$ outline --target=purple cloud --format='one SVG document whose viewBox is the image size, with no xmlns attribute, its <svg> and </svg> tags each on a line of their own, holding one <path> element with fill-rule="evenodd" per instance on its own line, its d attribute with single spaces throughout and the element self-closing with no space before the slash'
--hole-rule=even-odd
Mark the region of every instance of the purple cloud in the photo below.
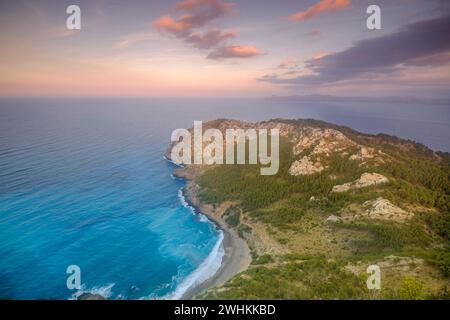
<svg viewBox="0 0 450 320">
<path fill-rule="evenodd" d="M 312 59 L 305 62 L 305 68 L 311 71 L 311 74 L 291 78 L 273 77 L 262 77 L 258 80 L 279 84 L 310 85 L 332 83 L 343 80 L 351 80 L 369 74 L 388 74 L 398 70 L 403 66 L 410 65 L 430 65 L 430 63 L 438 63 L 448 59 L 448 54 L 450 50 L 450 14 L 432 19 L 409 24 L 394 33 L 384 36 L 359 41 L 349 49 L 325 56 L 320 59 Z"/>
<path fill-rule="evenodd" d="M 254 46 L 246 46 L 232 45 L 230 46 L 222 47 L 218 48 L 210 53 L 207 57 L 207 59 L 211 59 L 218 60 L 233 58 L 249 58 L 261 55 L 263 54 Z"/>
<path fill-rule="evenodd" d="M 229 39 L 235 38 L 237 36 L 236 32 L 230 31 L 228 32 L 224 32 L 219 29 L 215 28 L 210 30 L 204 34 L 198 33 L 193 33 L 185 37 L 186 42 L 193 44 L 196 47 L 200 49 L 208 49 L 212 48 Z"/>
</svg>

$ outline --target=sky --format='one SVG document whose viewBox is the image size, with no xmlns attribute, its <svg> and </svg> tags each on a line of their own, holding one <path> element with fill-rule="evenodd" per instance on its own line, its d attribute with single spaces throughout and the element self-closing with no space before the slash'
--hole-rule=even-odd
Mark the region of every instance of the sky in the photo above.
<svg viewBox="0 0 450 320">
<path fill-rule="evenodd" d="M 261 97 L 276 95 L 326 94 L 344 96 L 419 96 L 437 98 L 450 98 L 450 0 L 173 0 L 158 1 L 148 0 L 98 0 L 80 1 L 0 0 L 0 97 L 79 97 L 94 96 L 125 97 Z M 367 6 L 377 4 L 381 10 L 381 30 L 369 30 L 366 26 Z M 68 30 L 66 8 L 73 3 L 81 8 L 81 30 Z"/>
</svg>

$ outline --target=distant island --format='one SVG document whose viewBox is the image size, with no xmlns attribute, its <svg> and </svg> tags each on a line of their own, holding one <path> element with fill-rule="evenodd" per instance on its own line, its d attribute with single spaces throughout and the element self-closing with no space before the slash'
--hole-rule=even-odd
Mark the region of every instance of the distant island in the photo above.
<svg viewBox="0 0 450 320">
<path fill-rule="evenodd" d="M 255 123 L 224 119 L 205 122 L 204 127 L 216 128 L 222 131 L 229 128 L 278 128 L 280 132 L 280 170 L 276 176 L 263 176 L 259 174 L 259 165 L 222 165 L 208 166 L 190 165 L 176 169 L 174 175 L 189 181 L 183 192 L 188 202 L 215 222 L 225 233 L 224 245 L 226 254 L 221 267 L 214 277 L 187 293 L 183 298 L 211 299 L 448 299 L 450 287 L 450 185 L 449 181 L 450 157 L 445 153 L 435 152 L 420 144 L 385 135 L 369 135 L 344 127 L 316 120 L 284 120 L 278 119 Z M 369 265 L 379 265 L 382 274 L 381 290 L 369 290 L 366 285 L 367 274 L 366 270 Z"/>
<path fill-rule="evenodd" d="M 281 96 L 273 96 L 265 98 L 270 101 L 284 102 L 315 102 L 319 103 L 328 102 L 366 103 L 379 103 L 392 104 L 396 103 L 407 104 L 414 104 L 437 105 L 443 105 L 450 106 L 450 99 L 424 98 L 415 97 L 393 96 L 380 97 L 358 96 L 338 96 L 314 94 L 312 95 L 303 95 Z"/>
</svg>

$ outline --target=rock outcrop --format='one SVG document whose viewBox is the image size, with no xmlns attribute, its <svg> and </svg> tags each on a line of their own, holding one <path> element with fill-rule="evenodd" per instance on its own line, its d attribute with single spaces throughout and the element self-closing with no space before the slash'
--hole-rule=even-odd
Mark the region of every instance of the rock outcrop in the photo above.
<svg viewBox="0 0 450 320">
<path fill-rule="evenodd" d="M 367 208 L 363 216 L 373 219 L 381 219 L 388 220 L 403 221 L 412 217 L 414 215 L 411 213 L 406 211 L 399 207 L 393 204 L 388 200 L 380 197 L 374 200 L 366 201 L 362 206 Z"/>
<path fill-rule="evenodd" d="M 325 169 L 321 164 L 319 161 L 315 162 L 311 161 L 310 157 L 306 156 L 301 159 L 294 162 L 291 166 L 289 170 L 289 173 L 294 176 L 305 175 L 309 175 L 323 171 Z"/>
<path fill-rule="evenodd" d="M 335 215 L 330 215 L 326 220 L 327 223 L 336 223 L 341 222 L 341 218 Z"/>
<path fill-rule="evenodd" d="M 363 173 L 360 178 L 352 182 L 346 183 L 341 185 L 337 185 L 333 187 L 332 192 L 346 192 L 353 189 L 358 189 L 366 187 L 378 185 L 382 184 L 387 183 L 389 182 L 388 178 L 380 174 L 374 173 Z"/>
<path fill-rule="evenodd" d="M 77 300 L 106 300 L 106 298 L 99 294 L 85 293 L 84 293 L 77 297 Z"/>
</svg>

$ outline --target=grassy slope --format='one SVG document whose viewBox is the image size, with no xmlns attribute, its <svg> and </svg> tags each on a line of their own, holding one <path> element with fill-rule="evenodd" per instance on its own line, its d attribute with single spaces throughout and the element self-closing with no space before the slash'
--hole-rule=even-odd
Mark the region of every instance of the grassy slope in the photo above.
<svg viewBox="0 0 450 320">
<path fill-rule="evenodd" d="M 403 150 L 401 154 L 393 144 L 402 142 L 392 137 L 371 139 L 352 130 L 339 128 L 349 137 L 367 145 L 376 146 L 396 160 L 383 165 L 370 168 L 361 168 L 358 162 L 336 155 L 330 158 L 328 164 L 329 168 L 320 173 L 309 176 L 290 176 L 288 172 L 289 166 L 295 159 L 291 151 L 292 147 L 288 139 L 281 139 L 280 157 L 281 165 L 277 177 L 260 175 L 258 166 L 243 165 L 219 166 L 207 170 L 197 181 L 201 187 L 200 197 L 203 202 L 217 203 L 230 199 L 240 204 L 226 211 L 226 221 L 248 240 L 252 238 L 252 225 L 262 224 L 272 239 L 282 248 L 281 253 L 265 252 L 250 243 L 253 250 L 253 266 L 227 283 L 224 288 L 209 291 L 204 298 L 273 299 L 310 299 L 407 298 L 448 297 L 448 282 L 450 259 L 450 190 L 448 161 L 439 161 L 432 159 L 430 151 L 420 146 Z M 323 221 L 331 214 L 337 214 L 350 205 L 360 204 L 380 196 L 401 207 L 415 212 L 414 218 L 404 223 L 362 220 L 349 223 L 328 224 Z M 381 292 L 367 291 L 365 269 L 361 272 L 348 272 L 345 267 L 350 265 L 378 263 L 390 255 L 421 258 L 425 263 L 418 266 L 412 264 L 402 268 L 390 268 L 384 275 Z M 385 186 L 367 188 L 340 194 L 330 193 L 332 186 L 357 179 L 363 172 L 377 172 L 390 178 L 391 182 Z M 309 201 L 313 195 L 317 201 Z"/>
</svg>

